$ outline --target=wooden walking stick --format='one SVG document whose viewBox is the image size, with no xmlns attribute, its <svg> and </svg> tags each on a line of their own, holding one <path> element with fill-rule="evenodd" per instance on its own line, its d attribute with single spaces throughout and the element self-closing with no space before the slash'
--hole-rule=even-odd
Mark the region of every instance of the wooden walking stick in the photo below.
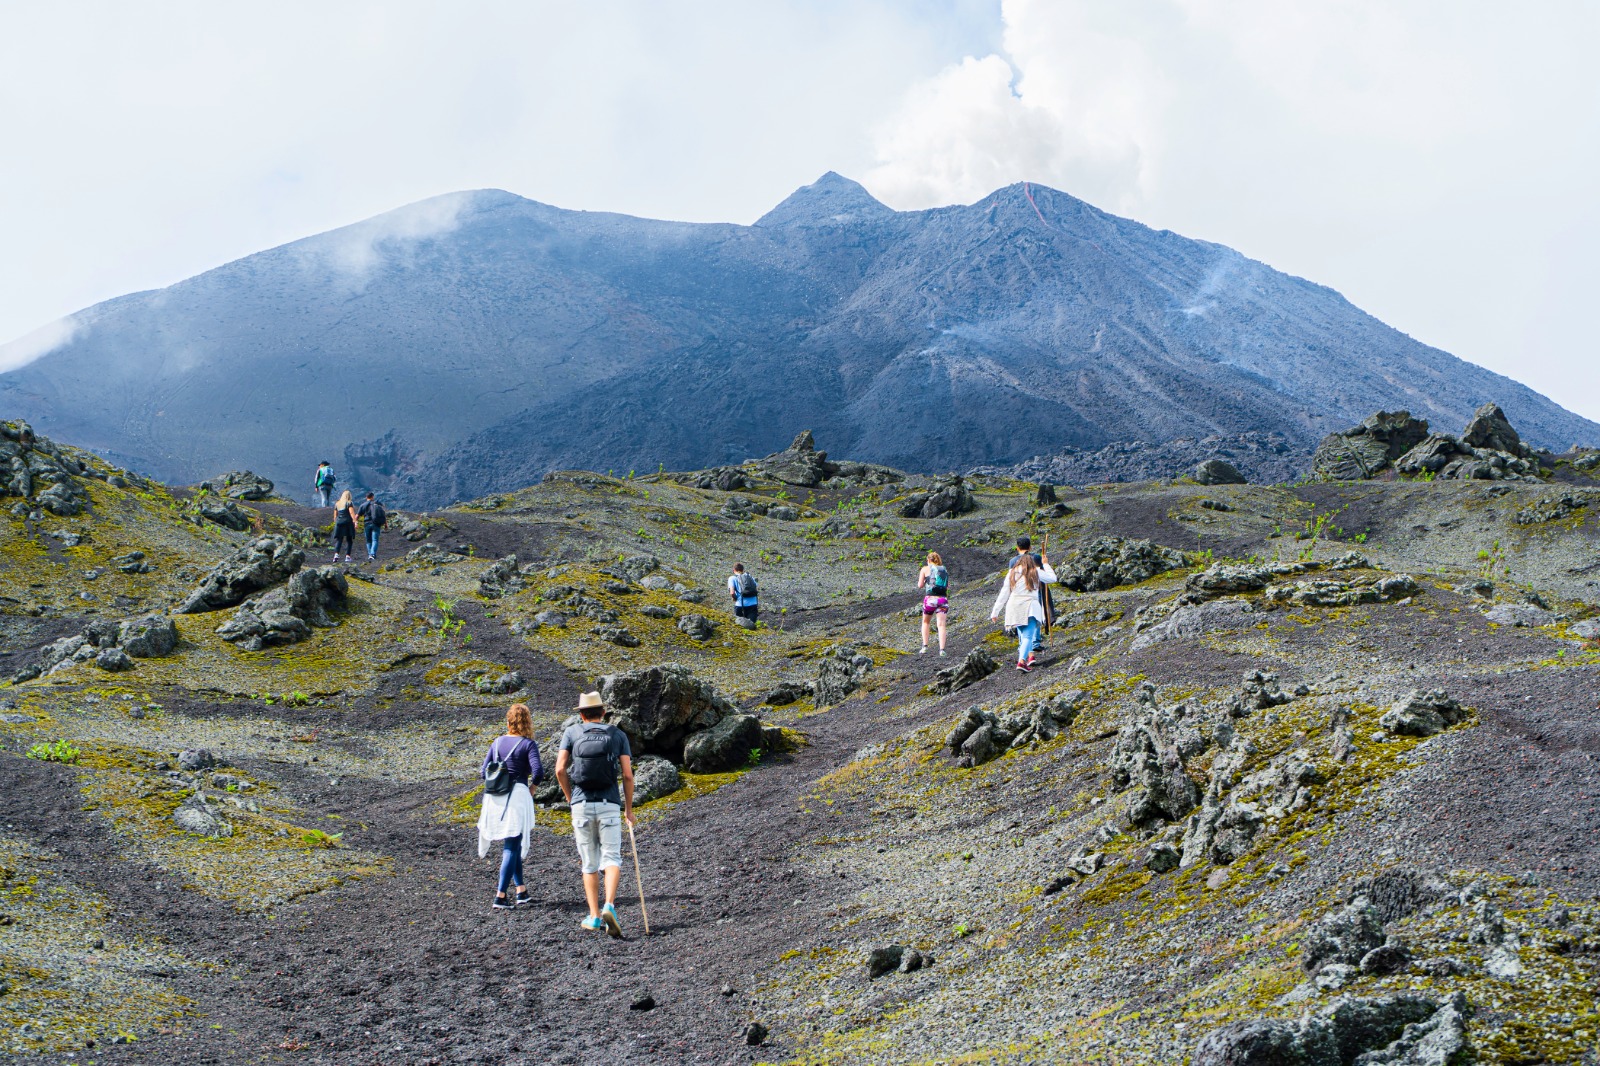
<svg viewBox="0 0 1600 1066">
<path fill-rule="evenodd" d="M 633 854 L 636 876 L 636 885 L 638 893 L 645 934 L 649 935 L 650 931 L 648 916 L 642 885 L 642 877 L 637 847 L 637 842 L 633 824 L 629 821 L 628 828 Z"/>
</svg>

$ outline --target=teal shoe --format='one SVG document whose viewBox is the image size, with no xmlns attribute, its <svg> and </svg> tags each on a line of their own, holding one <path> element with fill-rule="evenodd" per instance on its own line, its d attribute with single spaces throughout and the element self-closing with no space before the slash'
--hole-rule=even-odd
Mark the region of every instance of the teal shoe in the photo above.
<svg viewBox="0 0 1600 1066">
<path fill-rule="evenodd" d="M 597 931 L 606 928 L 600 918 L 592 916 L 584 918 L 581 923 L 583 929 L 593 931 Z"/>
<path fill-rule="evenodd" d="M 619 918 L 612 903 L 608 903 L 602 908 L 601 919 L 607 932 L 614 938 L 620 938 L 622 934 Z"/>
</svg>

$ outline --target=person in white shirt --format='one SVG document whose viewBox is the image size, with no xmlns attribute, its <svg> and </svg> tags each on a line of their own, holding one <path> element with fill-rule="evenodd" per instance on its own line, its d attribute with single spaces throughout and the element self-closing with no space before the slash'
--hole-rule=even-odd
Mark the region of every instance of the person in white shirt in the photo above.
<svg viewBox="0 0 1600 1066">
<path fill-rule="evenodd" d="M 1020 553 L 1002 580 L 999 594 L 991 611 L 991 621 L 1000 619 L 1003 613 L 1005 627 L 1016 631 L 1019 640 L 1017 670 L 1030 673 L 1034 664 L 1034 651 L 1045 617 L 1042 597 L 1044 585 L 1056 581 L 1056 575 L 1048 562 L 1048 554 L 1042 554 L 1040 564 L 1036 564 L 1031 554 Z"/>
</svg>

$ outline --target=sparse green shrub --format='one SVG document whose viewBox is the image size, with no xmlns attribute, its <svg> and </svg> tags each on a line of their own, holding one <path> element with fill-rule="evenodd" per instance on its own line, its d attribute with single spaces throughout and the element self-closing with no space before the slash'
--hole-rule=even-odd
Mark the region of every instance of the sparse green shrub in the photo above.
<svg viewBox="0 0 1600 1066">
<path fill-rule="evenodd" d="M 78 762 L 81 752 L 62 738 L 53 742 L 33 744 L 26 752 L 26 757 L 42 761 L 72 764 Z"/>
<path fill-rule="evenodd" d="M 316 847 L 333 848 L 338 847 L 342 838 L 342 833 L 329 834 L 319 829 L 312 829 L 302 834 L 302 840 L 305 844 Z"/>
<path fill-rule="evenodd" d="M 748 759 L 748 765 L 754 767 L 760 763 L 764 753 L 761 748 L 753 748 L 750 752 Z"/>
</svg>

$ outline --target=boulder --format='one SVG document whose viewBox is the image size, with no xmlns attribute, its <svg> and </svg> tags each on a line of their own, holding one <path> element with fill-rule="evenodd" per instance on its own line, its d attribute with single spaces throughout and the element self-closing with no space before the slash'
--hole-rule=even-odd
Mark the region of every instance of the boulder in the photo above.
<svg viewBox="0 0 1600 1066">
<path fill-rule="evenodd" d="M 210 804 L 199 798 L 192 798 L 179 806 L 173 813 L 172 820 L 179 829 L 195 835 L 210 838 L 232 837 L 233 827 L 213 809 Z"/>
<path fill-rule="evenodd" d="M 621 647 L 630 648 L 639 647 L 641 643 L 638 637 L 622 626 L 613 624 L 603 624 L 592 629 L 591 633 L 603 640 Z"/>
<path fill-rule="evenodd" d="M 1174 822 L 1187 816 L 1200 802 L 1201 789 L 1186 771 L 1186 760 L 1204 750 L 1206 742 L 1192 722 L 1193 713 L 1186 702 L 1163 708 L 1156 699 L 1154 686 L 1145 683 L 1138 692 L 1138 709 L 1131 720 L 1120 729 L 1108 763 L 1113 790 L 1130 792 L 1126 815 L 1131 825 L 1148 828 L 1161 822 Z"/>
<path fill-rule="evenodd" d="M 723 467 L 701 472 L 688 478 L 686 483 L 702 489 L 712 489 L 729 492 L 747 488 L 749 483 L 742 471 L 734 467 Z"/>
<path fill-rule="evenodd" d="M 488 673 L 481 674 L 473 681 L 472 686 L 478 693 L 486 695 L 506 695 L 524 688 L 524 678 L 518 670 L 512 670 L 502 674 Z"/>
<path fill-rule="evenodd" d="M 735 707 L 709 684 L 679 664 L 664 664 L 629 672 L 607 675 L 600 680 L 600 691 L 607 709 L 606 718 L 625 732 L 636 755 L 655 754 L 676 761 L 682 761 L 685 741 L 690 734 L 711 728 L 728 715 L 736 713 Z"/>
<path fill-rule="evenodd" d="M 960 663 L 937 672 L 930 687 L 934 692 L 943 694 L 953 692 L 969 686 L 997 671 L 1000 666 L 983 646 L 977 645 L 970 650 Z"/>
<path fill-rule="evenodd" d="M 1249 602 L 1232 598 L 1177 606 L 1163 619 L 1137 631 L 1129 650 L 1137 650 L 1173 640 L 1196 639 L 1208 633 L 1243 629 L 1251 625 L 1253 612 Z"/>
<path fill-rule="evenodd" d="M 219 766 L 223 766 L 227 763 L 208 749 L 187 749 L 179 753 L 176 760 L 180 769 L 189 773 L 193 773 Z"/>
<path fill-rule="evenodd" d="M 800 519 L 800 511 L 795 507 L 783 504 L 769 506 L 766 516 L 775 520 L 792 522 Z"/>
<path fill-rule="evenodd" d="M 1486 611 L 1485 616 L 1487 620 L 1494 623 L 1516 627 L 1535 627 L 1553 624 L 1559 619 L 1554 612 L 1529 604 L 1499 604 Z"/>
<path fill-rule="evenodd" d="M 308 639 L 314 627 L 328 628 L 335 624 L 328 609 L 341 607 L 348 598 L 348 581 L 343 571 L 332 566 L 296 571 L 282 587 L 248 601 L 216 631 L 223 639 L 251 651 L 259 651 L 266 647 L 292 644 Z"/>
<path fill-rule="evenodd" d="M 1356 965 L 1370 952 L 1385 945 L 1386 939 L 1382 917 L 1366 896 L 1357 896 L 1340 908 L 1325 915 L 1303 934 L 1300 941 L 1300 963 L 1305 972 L 1313 974 L 1329 963 Z"/>
<path fill-rule="evenodd" d="M 904 959 L 907 949 L 901 945 L 889 945 L 872 949 L 867 959 L 867 970 L 870 981 L 898 970 Z"/>
<path fill-rule="evenodd" d="M 1322 479 L 1350 481 L 1370 479 L 1386 469 L 1428 436 L 1428 422 L 1411 417 L 1407 410 L 1392 412 L 1378 412 L 1357 426 L 1327 436 L 1319 444 L 1312 458 L 1313 472 Z"/>
<path fill-rule="evenodd" d="M 1470 449 L 1464 449 L 1456 438 L 1445 434 L 1431 434 L 1394 462 L 1395 468 L 1402 474 L 1416 476 L 1428 473 L 1437 474 L 1458 457 L 1472 454 Z"/>
<path fill-rule="evenodd" d="M 1148 540 L 1130 540 L 1113 536 L 1105 536 L 1096 539 L 1072 555 L 1057 571 L 1059 583 L 1073 591 L 1084 592 L 1104 590 L 1127 584 L 1135 584 L 1170 570 L 1189 565 L 1189 557 L 1184 553 L 1157 545 Z"/>
<path fill-rule="evenodd" d="M 133 669 L 135 664 L 125 651 L 120 648 L 112 647 L 101 650 L 95 657 L 95 663 L 100 669 L 111 672 L 119 672 Z"/>
<path fill-rule="evenodd" d="M 1189 1066 L 1374 1066 L 1379 1063 L 1442 1066 L 1455 1063 L 1466 1046 L 1462 1017 L 1467 1005 L 1459 993 L 1443 1006 L 1420 995 L 1404 993 L 1368 999 L 1342 996 L 1320 1010 L 1299 1019 L 1255 1019 L 1236 1022 L 1208 1033 L 1197 1044 Z"/>
<path fill-rule="evenodd" d="M 1143 861 L 1143 867 L 1155 873 L 1162 873 L 1169 872 L 1178 868 L 1181 862 L 1181 853 L 1178 848 L 1167 842 L 1157 842 L 1149 848 Z"/>
<path fill-rule="evenodd" d="M 792 681 L 782 681 L 762 697 L 761 703 L 774 707 L 790 705 L 812 695 L 812 683 Z"/>
<path fill-rule="evenodd" d="M 1485 449 L 1502 452 L 1521 458 L 1532 458 L 1533 451 L 1522 442 L 1518 433 L 1511 425 L 1499 406 L 1491 402 L 1483 405 L 1476 410 L 1474 415 L 1462 432 L 1461 443 L 1475 449 Z"/>
<path fill-rule="evenodd" d="M 245 511 L 229 500 L 212 498 L 203 498 L 196 504 L 196 512 L 203 519 L 228 529 L 240 532 L 249 530 L 252 525 L 251 518 Z"/>
<path fill-rule="evenodd" d="M 831 706 L 843 702 L 858 687 L 865 675 L 875 667 L 869 656 L 852 652 L 847 649 L 839 649 L 822 658 L 817 678 L 812 689 L 817 707 Z"/>
<path fill-rule="evenodd" d="M 425 543 L 407 553 L 403 560 L 405 564 L 416 567 L 431 567 L 459 561 L 464 557 L 431 543 Z"/>
<path fill-rule="evenodd" d="M 1571 635 L 1580 639 L 1595 641 L 1600 639 L 1600 619 L 1588 619 L 1574 624 L 1568 629 Z"/>
<path fill-rule="evenodd" d="M 641 805 L 674 793 L 683 787 L 683 781 L 677 766 L 667 759 L 654 755 L 638 755 L 632 762 L 635 782 L 634 787 L 634 801 L 636 805 Z"/>
<path fill-rule="evenodd" d="M 304 563 L 304 553 L 278 534 L 261 537 L 242 547 L 208 573 L 200 586 L 190 593 L 177 609 L 178 614 L 202 613 L 236 606 L 254 593 L 285 581 Z"/>
<path fill-rule="evenodd" d="M 1466 714 L 1459 704 L 1438 689 L 1427 692 L 1412 691 L 1397 701 L 1381 716 L 1379 723 L 1382 728 L 1398 735 L 1424 737 L 1436 734 L 1461 721 Z"/>
<path fill-rule="evenodd" d="M 1214 458 L 1203 461 L 1194 468 L 1191 476 L 1194 481 L 1202 485 L 1247 484 L 1247 480 L 1233 465 L 1224 460 Z"/>
<path fill-rule="evenodd" d="M 717 627 L 717 623 L 707 616 L 695 613 L 685 615 L 678 620 L 676 628 L 691 639 L 702 643 L 707 642 L 714 638 Z"/>
<path fill-rule="evenodd" d="M 1201 572 L 1190 575 L 1185 584 L 1186 599 L 1192 602 L 1224 596 L 1259 591 L 1267 587 L 1275 575 L 1272 567 L 1246 564 L 1216 563 Z"/>
<path fill-rule="evenodd" d="M 751 753 L 761 747 L 763 742 L 761 721 L 753 715 L 732 714 L 724 717 L 712 727 L 690 735 L 684 743 L 683 758 L 685 768 L 694 773 L 714 773 L 738 768 L 748 765 Z"/>
<path fill-rule="evenodd" d="M 198 487 L 216 495 L 236 500 L 249 501 L 265 500 L 270 497 L 274 489 L 274 482 L 248 471 L 233 471 L 209 479 L 200 483 Z"/>
<path fill-rule="evenodd" d="M 171 654 L 176 648 L 178 637 L 176 625 L 171 618 L 160 615 L 148 615 L 138 618 L 121 622 L 119 627 L 118 642 L 126 653 L 135 658 L 157 658 Z"/>
</svg>

